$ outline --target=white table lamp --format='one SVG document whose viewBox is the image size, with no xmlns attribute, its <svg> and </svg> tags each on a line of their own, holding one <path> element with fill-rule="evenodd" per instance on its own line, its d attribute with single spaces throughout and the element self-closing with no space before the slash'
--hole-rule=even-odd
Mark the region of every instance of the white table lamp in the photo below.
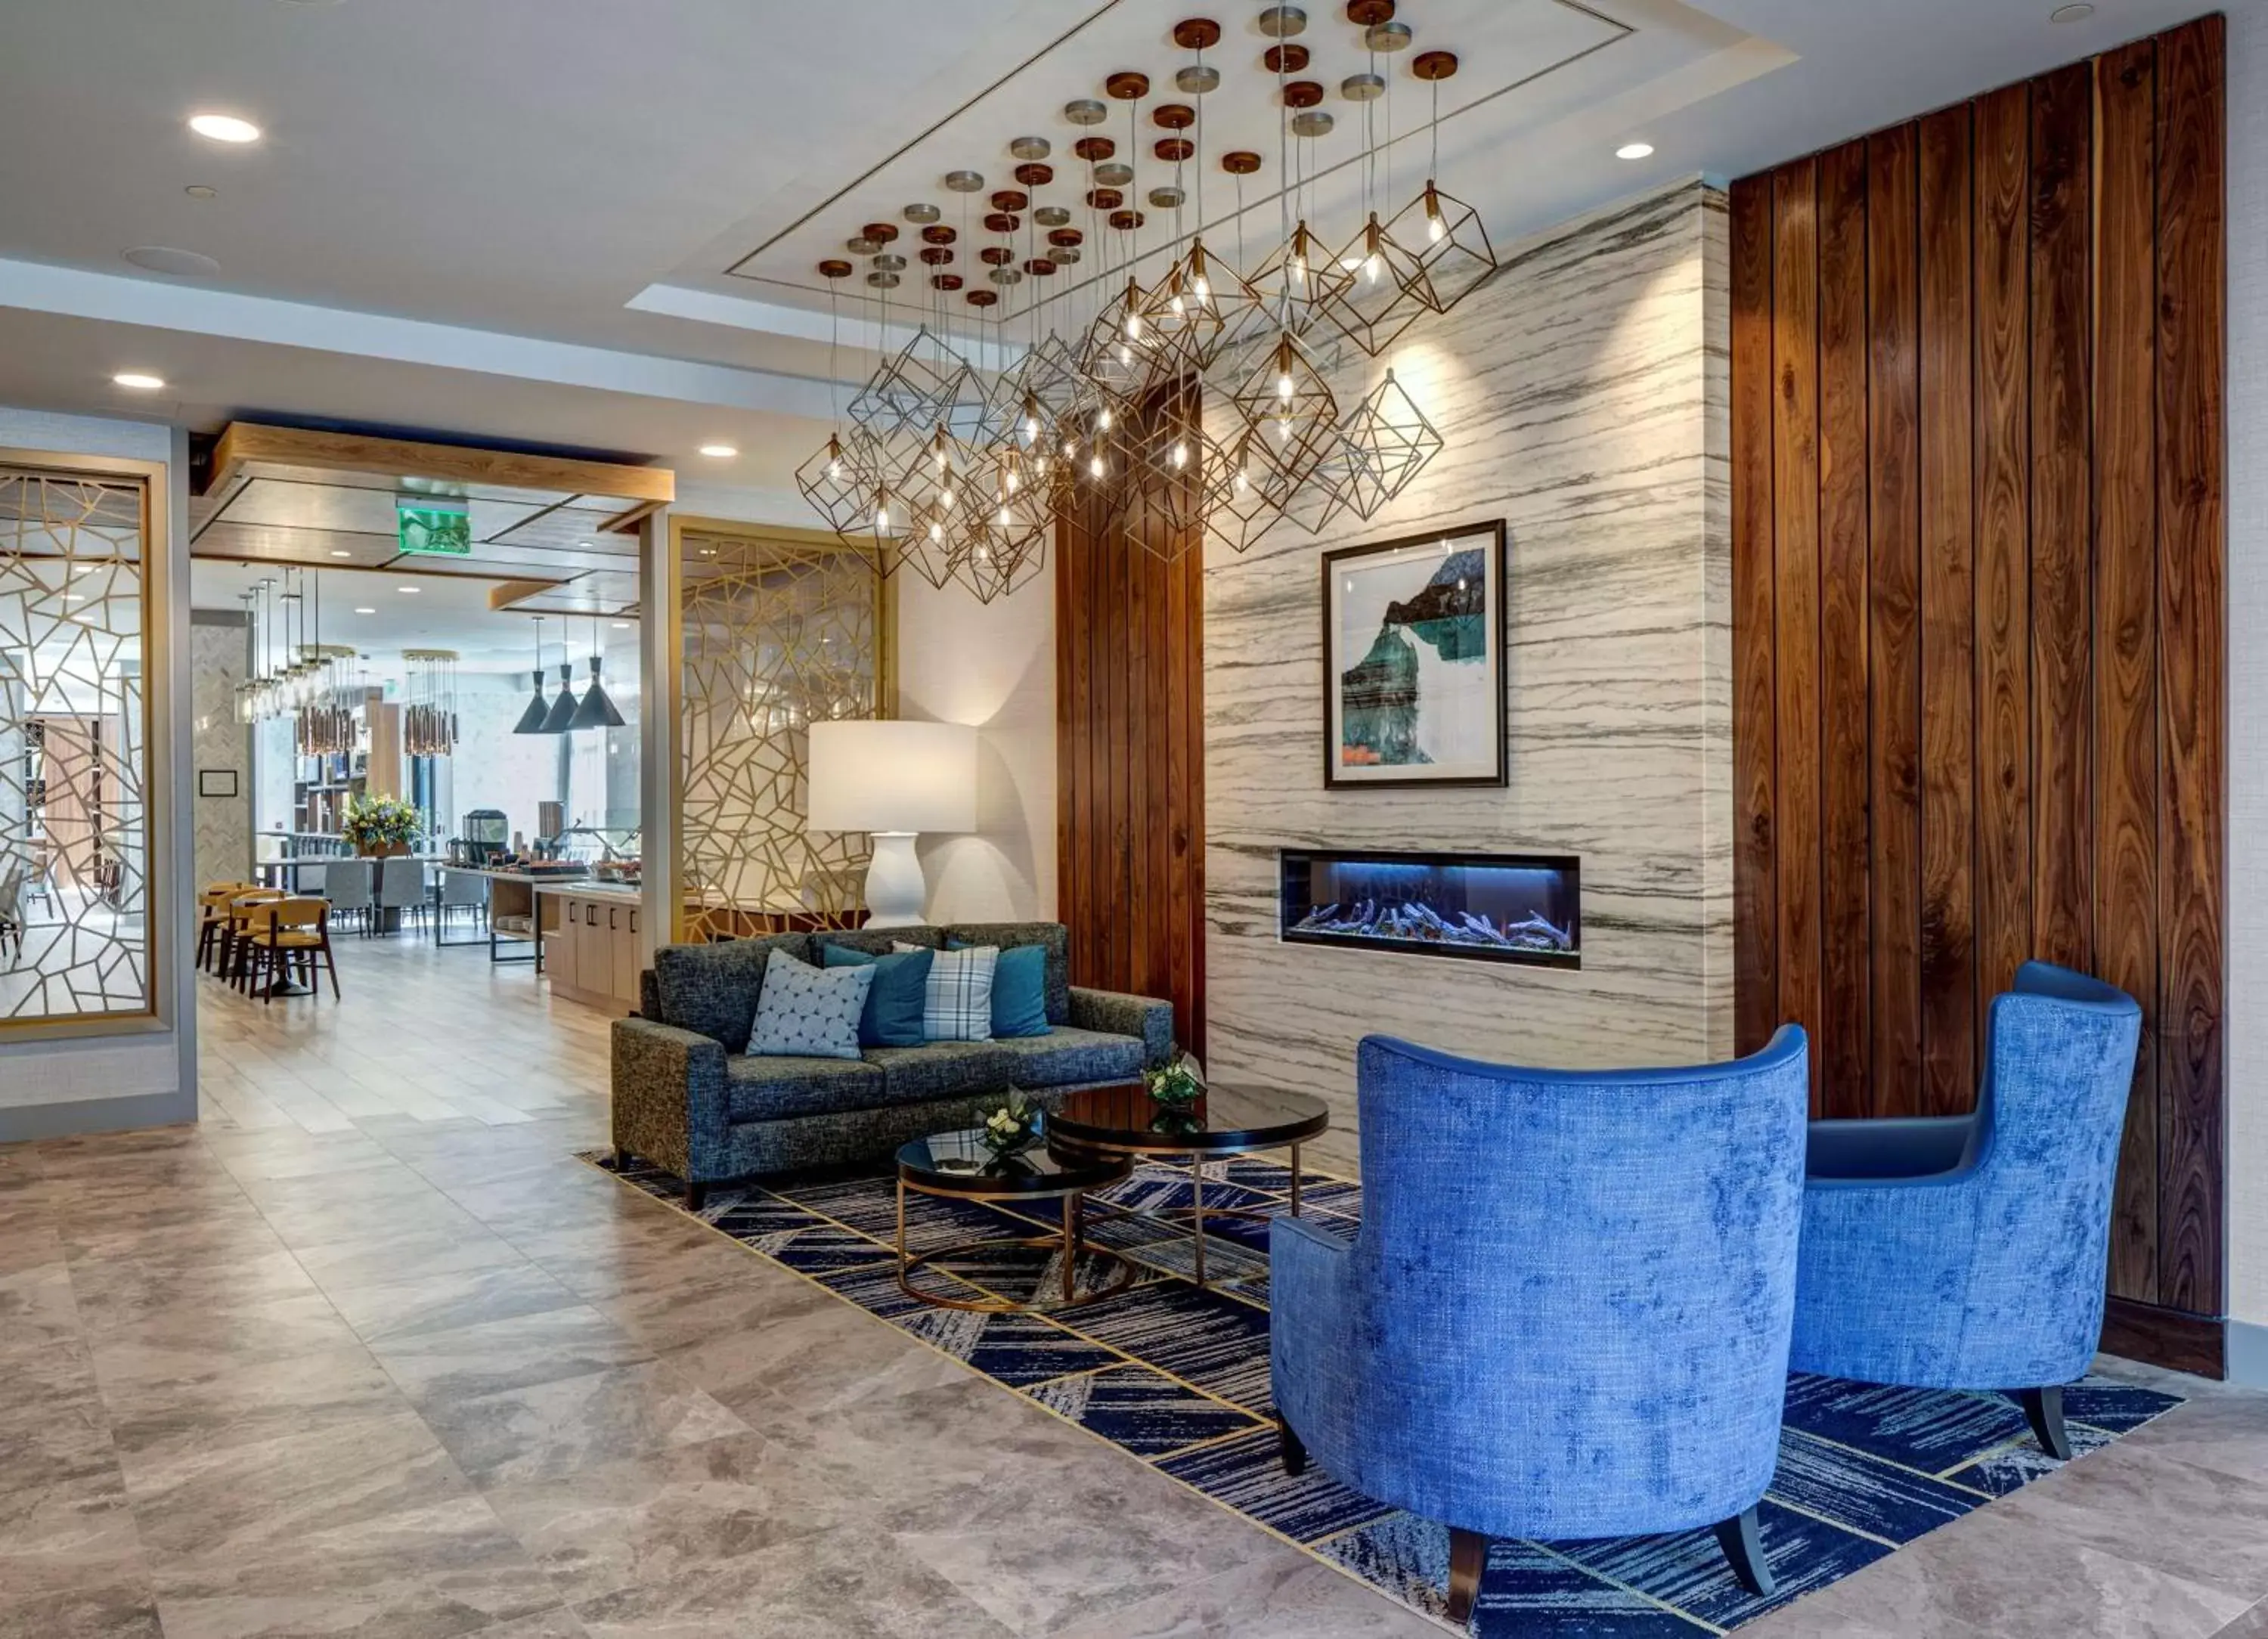
<svg viewBox="0 0 2268 1639">
<path fill-rule="evenodd" d="M 925 721 L 843 720 L 814 723 L 810 729 L 806 831 L 870 833 L 873 851 L 865 884 L 868 928 L 924 926 L 926 887 L 915 845 L 920 833 L 965 833 L 976 829 L 976 730 L 967 725 Z"/>
</svg>

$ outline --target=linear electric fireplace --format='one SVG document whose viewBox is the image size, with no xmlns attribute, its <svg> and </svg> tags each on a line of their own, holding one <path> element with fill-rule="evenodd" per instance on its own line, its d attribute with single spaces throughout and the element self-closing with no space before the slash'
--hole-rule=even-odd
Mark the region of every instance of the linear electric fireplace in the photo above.
<svg viewBox="0 0 2268 1639">
<path fill-rule="evenodd" d="M 1577 857 L 1506 855 L 1284 850 L 1279 856 L 1280 934 L 1287 941 L 1565 966 L 1580 966 L 1580 866 Z"/>
</svg>

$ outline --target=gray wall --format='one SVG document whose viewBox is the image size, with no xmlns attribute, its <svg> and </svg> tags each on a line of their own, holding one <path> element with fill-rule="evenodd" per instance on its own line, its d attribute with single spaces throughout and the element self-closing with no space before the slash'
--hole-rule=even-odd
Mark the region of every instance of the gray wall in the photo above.
<svg viewBox="0 0 2268 1639">
<path fill-rule="evenodd" d="M 1351 516 L 1318 537 L 1281 528 L 1243 558 L 1210 547 L 1205 609 L 1209 1070 L 1318 1091 L 1334 1106 L 1334 1130 L 1316 1158 L 1354 1164 L 1354 1051 L 1362 1034 L 1379 1031 L 1488 1059 L 1572 1067 L 1701 1061 L 1730 1053 L 1732 1013 L 1727 291 L 1724 196 L 1696 182 L 1604 210 L 1499 253 L 1504 270 L 1445 318 L 1416 326 L 1388 361 L 1354 360 L 1333 384 L 1343 405 L 1370 388 L 1388 363 L 1448 442 L 1412 487 L 1366 526 Z M 1498 517 L 1508 520 L 1508 790 L 1322 790 L 1320 552 Z M 1582 861 L 1584 962 L 1579 972 L 1282 944 L 1276 932 L 1278 849 L 1344 846 L 1577 854 Z"/>
<path fill-rule="evenodd" d="M 245 878 L 254 856 L 252 842 L 254 781 L 251 728 L 236 721 L 234 690 L 247 674 L 250 632 L 244 617 L 234 611 L 191 611 L 192 700 L 192 813 L 195 884 Z M 234 774 L 237 794 L 232 797 L 206 796 L 198 775 L 208 771 Z"/>
</svg>

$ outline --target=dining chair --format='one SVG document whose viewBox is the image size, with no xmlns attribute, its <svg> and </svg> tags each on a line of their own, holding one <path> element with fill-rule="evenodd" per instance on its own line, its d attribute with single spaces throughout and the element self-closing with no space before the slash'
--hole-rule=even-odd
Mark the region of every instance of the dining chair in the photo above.
<svg viewBox="0 0 2268 1639">
<path fill-rule="evenodd" d="M 277 983 L 291 979 L 295 967 L 303 974 L 313 991 L 319 995 L 318 966 L 328 971 L 335 1000 L 339 998 L 339 983 L 328 936 L 329 903 L 316 897 L 285 898 L 264 907 L 264 915 L 248 937 L 254 985 L 261 989 L 265 1001 L 272 1005 Z"/>
<path fill-rule="evenodd" d="M 372 862 L 363 859 L 333 861 L 327 866 L 325 875 L 325 896 L 330 902 L 332 921 L 338 923 L 351 915 L 364 936 L 369 934 L 373 903 Z"/>
<path fill-rule="evenodd" d="M 452 913 L 460 910 L 469 913 L 476 927 L 486 908 L 488 883 L 485 878 L 463 871 L 445 871 L 442 874 L 436 905 L 437 918 L 445 924 Z"/>
<path fill-rule="evenodd" d="M 226 924 L 229 902 L 236 895 L 254 890 L 254 885 L 238 882 L 217 882 L 206 885 L 198 896 L 199 915 L 195 966 L 201 970 L 209 970 L 220 944 L 220 936 Z"/>
<path fill-rule="evenodd" d="M 25 926 L 27 915 L 23 904 L 25 882 L 29 872 L 19 864 L 0 877 L 0 947 L 12 941 L 17 957 L 21 959 Z"/>
<path fill-rule="evenodd" d="M 226 918 L 219 931 L 218 967 L 221 975 L 237 989 L 248 988 L 248 950 L 247 940 L 254 922 L 264 914 L 264 908 L 287 897 L 275 889 L 259 888 L 234 893 L 228 900 Z"/>
<path fill-rule="evenodd" d="M 427 908 L 426 863 L 406 856 L 393 856 L 378 862 L 379 876 L 375 904 L 381 921 L 386 912 L 400 912 L 405 920 L 413 915 L 422 918 Z"/>
</svg>

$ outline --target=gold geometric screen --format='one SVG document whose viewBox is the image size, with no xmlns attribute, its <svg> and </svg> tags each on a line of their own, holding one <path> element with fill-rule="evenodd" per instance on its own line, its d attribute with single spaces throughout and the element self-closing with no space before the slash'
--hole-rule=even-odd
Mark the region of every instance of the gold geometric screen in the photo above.
<svg viewBox="0 0 2268 1639">
<path fill-rule="evenodd" d="M 876 717 L 889 700 L 885 586 L 865 557 L 835 541 L 688 530 L 681 538 L 681 690 L 678 872 L 684 920 L 679 937 L 696 941 L 794 928 L 850 925 L 859 907 L 869 851 L 864 835 L 806 833 L 808 726 L 814 721 Z"/>
<path fill-rule="evenodd" d="M 0 466 L 0 1025 L 152 1012 L 144 565 L 148 493 L 142 482 Z"/>
</svg>

